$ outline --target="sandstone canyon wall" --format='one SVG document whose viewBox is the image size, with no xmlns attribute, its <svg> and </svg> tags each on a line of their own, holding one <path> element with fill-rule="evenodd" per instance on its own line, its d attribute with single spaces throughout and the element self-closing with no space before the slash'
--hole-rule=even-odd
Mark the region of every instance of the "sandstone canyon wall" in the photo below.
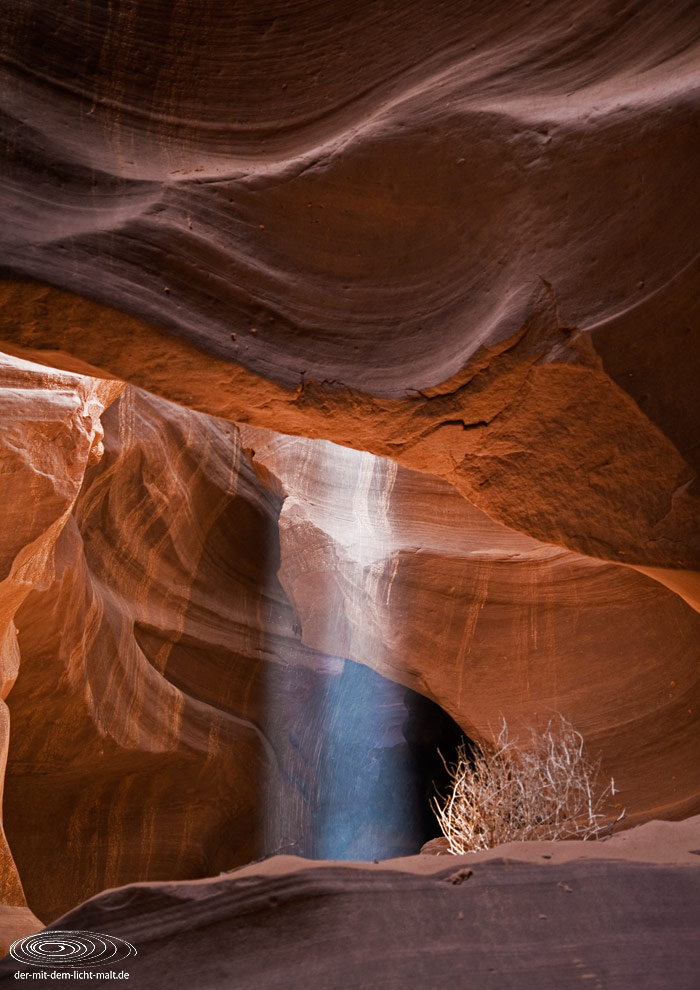
<svg viewBox="0 0 700 990">
<path fill-rule="evenodd" d="M 365 724 L 359 702 L 345 732 L 386 732 L 381 759 L 404 743 L 391 684 L 429 700 L 472 739 L 489 741 L 502 718 L 543 727 L 556 711 L 575 722 L 619 791 L 607 811 L 627 810 L 630 824 L 700 813 L 700 495 L 697 488 L 700 357 L 697 166 L 700 20 L 696 2 L 404 2 L 227 4 L 130 0 L 110 5 L 10 0 L 0 31 L 1 210 L 0 363 L 2 760 L 6 760 L 0 869 L 9 937 L 55 918 L 108 886 L 211 876 L 276 850 L 323 855 L 331 740 L 337 738 L 338 686 L 366 677 L 360 698 L 383 697 L 387 723 Z M 377 815 L 356 826 L 397 853 L 411 853 L 409 837 Z"/>
</svg>

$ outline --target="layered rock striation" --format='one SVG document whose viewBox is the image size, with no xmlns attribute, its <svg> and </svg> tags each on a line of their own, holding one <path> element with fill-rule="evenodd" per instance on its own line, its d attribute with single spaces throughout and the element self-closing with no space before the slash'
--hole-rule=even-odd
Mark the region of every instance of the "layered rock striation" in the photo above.
<svg viewBox="0 0 700 990">
<path fill-rule="evenodd" d="M 596 0 L 575 11 L 555 0 L 513 9 L 507 4 L 361 4 L 351 12 L 332 5 L 247 5 L 225 12 L 209 1 L 187 8 L 143 0 L 98 13 L 73 0 L 69 12 L 41 12 L 28 0 L 15 0 L 1 39 L 6 147 L 3 258 L 7 273 L 3 338 L 27 351 L 57 350 L 203 411 L 289 433 L 326 437 L 446 478 L 492 517 L 531 536 L 593 556 L 638 565 L 697 603 L 697 499 L 690 488 L 697 466 L 697 201 L 692 195 L 697 139 L 698 20 L 693 2 L 612 5 Z M 17 278 L 28 277 L 79 294 L 69 297 Z M 132 314 L 131 321 L 88 300 Z"/>
<path fill-rule="evenodd" d="M 655 816 L 678 817 L 697 812 L 697 614 L 680 596 L 633 569 L 592 559 L 533 539 L 494 522 L 445 482 L 363 452 L 231 423 L 185 409 L 114 381 L 101 381 L 7 358 L 3 367 L 6 403 L 18 413 L 17 429 L 4 437 L 14 495 L 7 508 L 9 573 L 3 599 L 8 625 L 5 657 L 11 723 L 4 809 L 11 897 L 49 919 L 103 888 L 134 880 L 198 877 L 219 872 L 281 847 L 316 856 L 325 849 L 411 849 L 416 799 L 400 775 L 413 772 L 400 748 L 426 731 L 396 695 L 374 682 L 347 680 L 351 660 L 439 705 L 469 737 L 489 742 L 504 716 L 513 725 L 539 725 L 559 711 L 574 721 L 617 785 L 611 816 L 625 806 L 631 823 Z M 360 762 L 349 770 L 353 800 L 344 804 L 331 788 L 348 746 Z M 356 831 L 334 846 L 324 833 L 340 826 Z M 350 804 L 368 807 L 349 827 Z M 37 501 L 30 532 L 22 508 Z M 379 786 L 396 793 L 374 808 Z M 358 731 L 371 737 L 368 756 L 363 756 Z M 371 784 L 377 759 L 386 776 Z"/>
<path fill-rule="evenodd" d="M 541 987 L 624 987 L 631 980 L 644 990 L 694 990 L 700 957 L 696 918 L 700 903 L 697 818 L 681 824 L 652 823 L 602 843 L 512 843 L 497 850 L 466 857 L 416 857 L 379 864 L 309 863 L 285 855 L 220 878 L 176 884 L 139 884 L 102 893 L 63 917 L 52 928 L 73 931 L 105 930 L 134 944 L 137 953 L 111 967 L 115 974 L 126 972 L 147 990 L 163 986 L 216 988 L 231 983 L 273 990 L 310 985 L 333 989 L 342 983 L 419 990 L 434 984 L 505 986 L 517 990 Z M 0 963 L 0 981 L 14 983 L 14 966 L 7 960 Z"/>
<path fill-rule="evenodd" d="M 511 338 L 524 323 L 533 282 L 542 276 L 554 285 L 568 320 L 605 337 L 632 313 L 639 323 L 659 298 L 697 267 L 697 203 L 682 193 L 693 185 L 697 135 L 697 61 L 700 27 L 694 2 L 614 4 L 593 0 L 573 11 L 565 0 L 530 3 L 399 2 L 346 4 L 244 4 L 224 11 L 215 0 L 174 6 L 166 0 L 141 0 L 98 12 L 85 0 L 48 11 L 36 0 L 12 0 L 2 35 L 3 103 L 7 156 L 3 211 L 7 219 L 4 263 L 14 271 L 70 289 L 166 326 L 211 354 L 293 389 L 306 379 L 333 380 L 376 395 L 399 396 L 446 381 L 463 369 L 477 351 Z M 674 331 L 688 315 L 674 312 Z"/>
<path fill-rule="evenodd" d="M 293 635 L 293 615 L 275 579 L 276 501 L 259 484 L 242 453 L 234 425 L 180 409 L 114 382 L 101 382 L 10 361 L 3 366 L 7 404 L 27 403 L 13 434 L 4 433 L 6 475 L 14 486 L 5 508 L 8 572 L 2 601 L 7 617 L 5 661 L 11 708 L 10 753 L 4 804 L 5 825 L 28 899 L 44 917 L 53 916 L 97 890 L 137 877 L 202 876 L 256 857 L 264 841 L 265 787 L 286 790 L 274 746 L 265 731 L 275 709 L 272 680 L 263 677 L 266 659 L 310 662 Z"/>
<path fill-rule="evenodd" d="M 399 765 L 409 774 L 408 737 L 435 740 L 440 721 L 487 743 L 502 720 L 543 726 L 558 711 L 576 723 L 617 788 L 610 815 L 626 806 L 630 823 L 697 814 L 700 590 L 698 200 L 693 193 L 698 150 L 700 23 L 695 2 L 476 2 L 222 4 L 136 0 L 104 6 L 77 0 L 49 8 L 35 0 L 10 0 L 0 31 L 2 162 L 0 256 L 0 459 L 4 524 L 0 536 L 1 766 L 5 768 L 0 873 L 7 937 L 52 919 L 108 886 L 206 877 L 276 850 L 336 857 L 322 833 L 346 815 L 328 788 L 349 738 L 378 795 Z M 409 790 L 353 823 L 342 854 L 369 857 L 367 843 L 410 853 Z M 432 728 L 416 727 L 417 712 L 433 703 Z"/>
</svg>

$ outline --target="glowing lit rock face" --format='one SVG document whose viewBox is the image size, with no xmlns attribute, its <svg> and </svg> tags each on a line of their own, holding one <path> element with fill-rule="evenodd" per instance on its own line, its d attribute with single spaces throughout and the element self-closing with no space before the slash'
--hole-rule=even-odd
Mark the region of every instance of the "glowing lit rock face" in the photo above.
<svg viewBox="0 0 700 990">
<path fill-rule="evenodd" d="M 445 483 L 366 453 L 233 425 L 122 386 L 5 359 L 1 394 L 15 426 L 4 434 L 7 454 L 22 468 L 10 474 L 17 524 L 4 529 L 7 699 L 12 716 L 4 818 L 15 863 L 31 906 L 48 918 L 100 889 L 136 879 L 205 876 L 275 849 L 342 858 L 409 853 L 416 850 L 428 798 L 415 761 L 428 758 L 445 739 L 433 715 L 427 721 L 405 697 L 407 687 L 436 702 L 471 735 L 488 738 L 501 717 L 540 721 L 556 710 L 576 721 L 617 782 L 632 818 L 649 817 L 661 804 L 679 814 L 694 807 L 695 736 L 689 712 L 699 692 L 692 651 L 700 618 L 681 598 L 638 572 L 544 545 L 493 522 Z M 671 723 L 678 727 L 673 747 L 665 744 Z M 6 851 L 9 891 L 15 866 Z"/>
<path fill-rule="evenodd" d="M 278 488 L 289 493 L 280 513 L 280 580 L 298 614 L 304 642 L 321 651 L 348 656 L 433 699 L 473 737 L 490 739 L 502 720 L 544 726 L 553 713 L 562 712 L 580 728 L 592 750 L 603 754 L 604 772 L 613 775 L 632 819 L 671 809 L 678 816 L 697 808 L 697 790 L 691 773 L 679 783 L 698 758 L 698 737 L 694 730 L 699 690 L 696 649 L 700 615 L 676 594 L 632 569 L 595 560 L 537 541 L 495 523 L 440 480 L 398 468 L 390 462 L 321 442 L 293 439 L 243 427 L 242 438 L 261 474 L 276 477 Z"/>
<path fill-rule="evenodd" d="M 240 474 L 235 426 L 167 406 L 113 382 L 102 382 L 14 364 L 3 367 L 2 399 L 20 411 L 10 433 L 3 432 L 4 452 L 21 467 L 9 474 L 13 497 L 5 507 L 4 546 L 8 564 L 2 604 L 18 632 L 11 698 L 12 728 L 4 807 L 6 829 L 28 900 L 43 917 L 51 917 L 100 888 L 140 876 L 199 875 L 229 866 L 232 858 L 252 859 L 259 847 L 256 830 L 272 748 L 250 716 L 262 708 L 253 662 L 262 656 L 264 642 L 283 637 L 291 625 L 290 609 L 275 608 L 274 589 L 264 605 L 266 532 L 275 516 L 249 469 Z M 244 642 L 249 666 L 217 678 Z M 241 539 L 258 547 L 255 555 L 235 549 Z"/>
<path fill-rule="evenodd" d="M 51 372 L 28 363 L 0 357 L 0 472 L 2 500 L 2 536 L 0 540 L 0 678 L 3 700 L 13 690 L 21 663 L 22 650 L 18 640 L 17 615 L 28 597 L 50 587 L 62 565 L 55 546 L 71 516 L 87 465 L 98 460 L 102 453 L 100 413 L 124 387 L 121 383 L 90 380 L 59 372 Z M 0 894 L 3 906 L 0 915 L 0 938 L 5 945 L 26 932 L 37 930 L 36 918 L 27 910 L 20 878 L 5 839 L 5 831 L 0 828 Z M 0 763 L 3 778 L 8 751 L 10 721 L 5 700 L 0 701 Z M 32 758 L 32 763 L 42 760 L 38 752 Z"/>
<path fill-rule="evenodd" d="M 523 5 L 393 0 L 383 4 L 173 4 L 168 0 L 109 5 L 11 0 L 0 28 L 3 121 L 1 340 L 52 365 L 96 366 L 84 376 L 5 362 L 1 370 L 3 532 L 0 537 L 0 642 L 3 691 L 12 714 L 4 808 L 10 848 L 0 843 L 5 902 L 23 912 L 20 878 L 31 904 L 48 917 L 103 887 L 133 879 L 200 876 L 309 835 L 313 851 L 328 850 L 313 821 L 333 821 L 339 807 L 319 783 L 319 743 L 381 731 L 365 710 L 344 726 L 315 717 L 320 698 L 338 713 L 373 693 L 361 679 L 340 691 L 349 658 L 436 701 L 472 735 L 487 737 L 503 715 L 530 721 L 559 710 L 576 722 L 615 779 L 632 819 L 697 811 L 699 542 L 694 472 L 698 466 L 698 205 L 692 197 L 697 162 L 697 4 L 614 5 L 604 0 Z M 187 410 L 95 376 L 101 369 L 192 408 Z M 257 476 L 241 449 L 234 421 L 277 430 L 245 432 Z M 397 741 L 399 700 L 388 698 L 387 741 Z M 279 433 L 334 440 L 354 452 Z"/>
<path fill-rule="evenodd" d="M 89 379 L 6 358 L 0 368 L 8 526 L 3 530 L 3 671 L 11 718 L 4 810 L 10 848 L 3 851 L 4 903 L 21 908 L 25 896 L 42 917 L 51 918 L 100 889 L 137 879 L 211 875 L 277 849 L 312 855 L 371 857 L 415 853 L 425 839 L 427 796 L 415 753 L 429 763 L 444 736 L 436 735 L 430 754 L 408 745 L 404 723 L 415 717 L 417 701 L 407 707 L 404 688 L 336 656 L 327 656 L 302 644 L 299 620 L 278 581 L 280 494 L 261 484 L 242 448 L 235 425 L 183 409 L 118 383 Z M 378 459 L 364 455 L 371 474 Z M 32 917 L 25 909 L 16 926 Z"/>
</svg>

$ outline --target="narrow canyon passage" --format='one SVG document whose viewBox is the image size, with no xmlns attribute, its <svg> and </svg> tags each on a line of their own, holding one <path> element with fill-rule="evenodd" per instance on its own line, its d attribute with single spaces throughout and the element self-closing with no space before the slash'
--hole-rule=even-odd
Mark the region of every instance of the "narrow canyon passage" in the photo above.
<svg viewBox="0 0 700 990">
<path fill-rule="evenodd" d="M 4 800 L 5 830 L 29 906 L 46 921 L 105 888 L 133 881 L 212 876 L 278 851 L 333 859 L 377 859 L 414 853 L 438 831 L 427 802 L 440 784 L 438 749 L 450 761 L 461 738 L 489 741 L 502 720 L 538 726 L 560 711 L 575 722 L 617 786 L 632 823 L 658 814 L 689 815 L 697 808 L 697 735 L 689 731 L 698 689 L 694 649 L 700 616 L 668 588 L 630 569 L 538 542 L 491 520 L 445 482 L 365 452 L 225 422 L 117 383 L 110 386 L 92 441 L 74 414 L 80 403 L 97 402 L 97 380 L 5 359 L 6 402 L 35 401 L 37 388 L 65 440 L 60 448 L 44 442 L 44 417 L 37 425 L 32 450 L 57 480 L 71 466 L 74 486 L 33 520 L 35 535 L 18 533 L 23 559 L 35 576 L 14 601 L 20 671 L 7 697 L 11 720 Z"/>
<path fill-rule="evenodd" d="M 700 953 L 694 907 L 700 896 L 700 290 L 700 4 L 689 0 L 243 0 L 4 0 L 0 35 L 0 946 L 51 924 L 105 932 L 133 944 L 133 982 L 142 990 L 349 988 L 569 990 L 585 980 L 596 990 L 696 990 Z M 553 724 L 572 724 L 601 777 L 600 842 L 519 842 L 515 851 L 437 856 L 439 825 L 431 805 L 463 740 L 476 766 L 506 724 L 515 740 L 539 737 Z M 0 964 L 0 982 L 30 977 L 14 955 Z M 517 823 L 522 805 L 495 787 L 496 807 Z M 474 834 L 503 850 L 504 835 L 476 825 Z"/>
</svg>

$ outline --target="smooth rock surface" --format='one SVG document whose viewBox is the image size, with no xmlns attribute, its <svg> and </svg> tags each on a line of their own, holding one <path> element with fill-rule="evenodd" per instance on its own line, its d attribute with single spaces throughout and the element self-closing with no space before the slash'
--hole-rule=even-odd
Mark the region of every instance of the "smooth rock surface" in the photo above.
<svg viewBox="0 0 700 990">
<path fill-rule="evenodd" d="M 74 297 L 30 285 L 5 284 L 0 311 L 3 337 L 22 345 L 13 352 L 30 354 L 34 359 L 99 374 L 96 368 L 66 357 L 55 346 L 99 363 L 105 345 L 113 357 L 107 363 L 129 380 L 155 389 L 180 403 L 241 422 L 329 440 L 391 458 L 408 467 L 445 478 L 490 517 L 538 539 L 596 557 L 637 566 L 669 586 L 695 608 L 700 608 L 700 540 L 698 525 L 700 500 L 693 490 L 694 471 L 679 452 L 605 372 L 588 339 L 561 324 L 551 289 L 544 285 L 531 301 L 531 317 L 507 345 L 482 353 L 453 380 L 405 399 L 380 399 L 333 384 L 309 383 L 291 392 L 228 363 L 208 358 L 192 347 L 143 324 Z M 144 363 L 143 346 L 156 341 L 152 361 Z M 700 352 L 690 351 L 691 366 Z"/>
<path fill-rule="evenodd" d="M 446 483 L 396 466 L 394 462 L 319 441 L 300 440 L 242 426 L 241 437 L 262 480 L 287 496 L 280 512 L 280 580 L 298 614 L 303 642 L 320 651 L 352 658 L 436 701 L 474 739 L 492 741 L 504 717 L 512 727 L 531 724 L 543 730 L 554 713 L 562 712 L 581 730 L 592 752 L 603 754 L 603 777 L 613 777 L 631 819 L 661 814 L 678 817 L 700 811 L 700 783 L 696 770 L 700 757 L 697 643 L 700 639 L 700 617 L 679 596 L 630 568 L 608 564 L 534 540 L 491 520 Z"/>
<path fill-rule="evenodd" d="M 48 588 L 60 567 L 56 554 L 57 543 L 73 509 L 88 465 L 99 461 L 103 453 L 100 415 L 124 388 L 122 383 L 101 381 L 53 371 L 0 355 L 0 476 L 2 480 L 3 523 L 0 544 L 0 669 L 3 699 L 0 703 L 0 791 L 3 795 L 3 814 L 7 813 L 8 797 L 4 784 L 10 732 L 10 715 L 6 701 L 15 684 L 21 662 L 17 616 L 29 595 Z M 21 879 L 6 839 L 4 827 L 0 829 L 0 926 L 3 938 L 12 939 L 33 929 L 36 918 L 27 908 Z"/>
<path fill-rule="evenodd" d="M 643 990 L 694 990 L 700 958 L 700 903 L 699 820 L 680 823 L 654 822 L 603 843 L 512 843 L 487 853 L 461 857 L 421 856 L 378 864 L 313 864 L 290 857 L 278 857 L 219 878 L 180 884 L 139 884 L 105 892 L 57 921 L 54 929 L 104 931 L 132 942 L 138 954 L 113 967 L 145 990 L 162 986 L 214 988 L 225 986 L 280 988 L 315 986 L 327 990 L 370 986 L 417 990 L 449 984 L 456 987 L 563 990 L 586 986 L 608 990 L 627 990 L 631 984 Z M 27 969 L 8 958 L 0 964 L 0 980 L 9 984 L 15 971 Z"/>
<path fill-rule="evenodd" d="M 634 311 L 636 320 L 697 256 L 698 202 L 685 194 L 696 176 L 699 22 L 693 1 L 615 3 L 591 0 L 573 10 L 566 0 L 538 0 L 532 3 L 393 0 L 384 4 L 244 3 L 228 10 L 215 0 L 173 5 L 169 0 L 132 0 L 106 12 L 83 0 L 47 12 L 40 0 L 11 0 L 1 38 L 7 179 L 3 185 L 4 262 L 12 271 L 55 284 L 163 324 L 209 352 L 292 388 L 305 379 L 334 380 L 376 395 L 400 395 L 449 380 L 478 350 L 509 339 L 523 325 L 532 285 L 541 275 L 554 285 L 568 319 L 585 329 L 598 328 Z"/>
<path fill-rule="evenodd" d="M 697 152 L 699 20 L 693 0 L 616 3 L 592 0 L 574 10 L 563 0 L 537 0 L 531 4 L 445 2 L 331 4 L 244 4 L 224 13 L 214 0 L 176 6 L 164 0 L 133 0 L 105 13 L 80 0 L 47 14 L 34 0 L 13 0 L 0 39 L 5 134 L 3 339 L 28 351 L 57 350 L 203 411 L 289 433 L 326 437 L 446 478 L 491 516 L 544 542 L 639 566 L 698 605 L 698 499 L 691 486 L 696 473 L 700 331 L 697 321 L 698 198 L 693 193 Z M 79 294 L 73 298 L 19 279 L 26 276 Z M 549 286 L 549 312 L 534 298 L 543 283 Z M 132 322 L 89 300 L 133 314 Z"/>
<path fill-rule="evenodd" d="M 524 866 L 506 895 L 496 866 L 486 870 L 474 938 L 461 958 L 439 893 L 409 872 L 379 885 L 392 926 L 362 910 L 365 887 L 339 867 L 282 881 L 283 894 L 253 893 L 224 877 L 208 910 L 210 886 L 177 886 L 277 849 L 330 857 L 323 833 L 346 815 L 326 788 L 348 751 L 368 737 L 360 781 L 374 765 L 374 793 L 405 757 L 406 688 L 436 703 L 474 738 L 489 740 L 501 717 L 541 724 L 556 710 L 573 719 L 619 789 L 610 814 L 627 805 L 630 823 L 699 811 L 700 452 L 699 197 L 700 18 L 695 0 L 535 0 L 300 2 L 191 0 L 7 1 L 0 23 L 0 346 L 13 357 L 0 358 L 0 770 L 5 770 L 0 860 L 2 934 L 10 939 L 104 889 L 135 880 L 174 882 L 174 888 L 130 888 L 133 909 L 151 898 L 155 917 L 168 897 L 212 929 L 192 928 L 186 964 L 211 951 L 233 917 L 250 918 L 250 955 L 234 957 L 253 985 L 284 985 L 299 962 L 304 905 L 319 911 L 306 984 L 333 985 L 323 953 L 346 960 L 349 985 L 362 985 L 364 947 L 384 986 L 458 982 L 468 966 L 486 986 L 687 986 L 698 967 L 680 904 L 697 898 L 693 867 L 613 864 L 562 883 L 587 889 L 580 911 L 569 891 L 542 888 L 541 867 Z M 352 821 L 344 855 L 381 835 L 400 850 L 413 838 L 343 783 L 364 821 Z M 129 910 L 111 892 L 73 916 L 91 924 Z M 279 960 L 261 975 L 257 938 L 277 944 L 276 896 L 285 904 Z M 550 937 L 520 909 L 541 897 L 557 920 Z M 229 964 L 207 963 L 201 986 L 230 982 Z M 569 953 L 570 930 L 597 946 L 593 960 Z M 153 958 L 175 965 L 168 926 Z M 522 936 L 522 965 L 498 947 Z M 174 979 L 156 961 L 143 979 Z M 348 923 L 359 948 L 343 954 Z M 516 922 L 501 923 L 502 893 Z"/>
<path fill-rule="evenodd" d="M 697 812 L 698 615 L 680 597 L 637 571 L 537 542 L 489 519 L 444 482 L 347 448 L 234 425 L 125 387 L 5 359 L 7 401 L 33 400 L 7 451 L 33 450 L 6 511 L 17 513 L 40 483 L 65 494 L 56 504 L 42 494 L 37 532 L 50 528 L 51 553 L 17 525 L 5 533 L 28 544 L 11 551 L 26 562 L 21 594 L 8 587 L 4 602 L 16 630 L 7 653 L 11 723 L 4 812 L 9 843 L 7 904 L 25 904 L 14 864 L 32 909 L 46 921 L 107 886 L 135 880 L 185 879 L 215 873 L 280 848 L 311 855 L 375 856 L 383 850 L 416 851 L 428 835 L 417 831 L 433 787 L 416 782 L 407 743 L 440 747 L 446 743 L 390 682 L 437 703 L 472 738 L 489 741 L 502 721 L 543 726 L 558 711 L 576 723 L 618 791 L 608 810 L 614 817 L 626 806 L 629 824 L 661 814 L 676 818 Z M 38 431 L 29 413 L 46 407 L 67 418 L 63 446 Z M 74 418 L 92 389 L 104 390 L 101 420 Z M 377 672 L 357 679 L 351 660 Z"/>
<path fill-rule="evenodd" d="M 293 613 L 275 579 L 276 509 L 274 500 L 259 484 L 240 448 L 235 427 L 114 384 L 13 364 L 3 370 L 13 389 L 0 390 L 0 397 L 31 399 L 14 436 L 4 433 L 10 452 L 24 454 L 24 471 L 8 475 L 15 487 L 4 508 L 15 561 L 8 582 L 17 574 L 20 591 L 2 597 L 17 631 L 13 640 L 10 749 L 4 804 L 6 829 L 29 901 L 44 918 L 54 916 L 101 888 L 139 877 L 200 876 L 253 858 L 265 844 L 266 788 L 272 787 L 281 802 L 290 786 L 280 772 L 275 748 L 284 744 L 285 719 L 295 718 L 295 701 L 284 693 L 276 700 L 274 677 L 264 677 L 267 662 L 324 667 L 325 660 L 300 647 L 293 632 Z M 93 388 L 110 391 L 113 402 L 101 420 L 85 420 L 93 432 L 99 425 L 99 453 L 83 422 L 79 397 Z M 35 528 L 25 534 L 21 524 L 30 520 Z"/>
<path fill-rule="evenodd" d="M 27 903 L 46 921 L 101 889 L 137 879 L 191 878 L 215 873 L 281 848 L 311 855 L 349 850 L 368 856 L 414 852 L 436 829 L 423 788 L 429 787 L 402 727 L 417 703 L 405 701 L 406 690 L 366 669 L 359 679 L 350 660 L 320 653 L 302 643 L 299 621 L 278 580 L 281 494 L 261 484 L 242 449 L 236 425 L 185 409 L 115 382 L 97 381 L 6 358 L 0 369 L 0 399 L 6 406 L 3 461 L 5 488 L 3 547 L 12 566 L 0 599 L 8 621 L 3 658 L 11 726 L 4 801 L 5 824 L 12 853 L 4 849 L 4 903 L 14 909 Z M 437 714 L 418 715 L 421 731 L 439 732 L 425 760 L 436 762 L 442 736 Z M 344 846 L 328 840 L 329 822 L 344 816 L 356 807 Z M 351 699 L 354 708 L 342 737 L 332 729 L 338 710 Z M 354 791 L 344 799 L 332 782 L 344 762 Z M 387 791 L 378 778 L 398 774 Z M 3 743 L 7 752 L 9 722 L 5 716 Z"/>
</svg>

